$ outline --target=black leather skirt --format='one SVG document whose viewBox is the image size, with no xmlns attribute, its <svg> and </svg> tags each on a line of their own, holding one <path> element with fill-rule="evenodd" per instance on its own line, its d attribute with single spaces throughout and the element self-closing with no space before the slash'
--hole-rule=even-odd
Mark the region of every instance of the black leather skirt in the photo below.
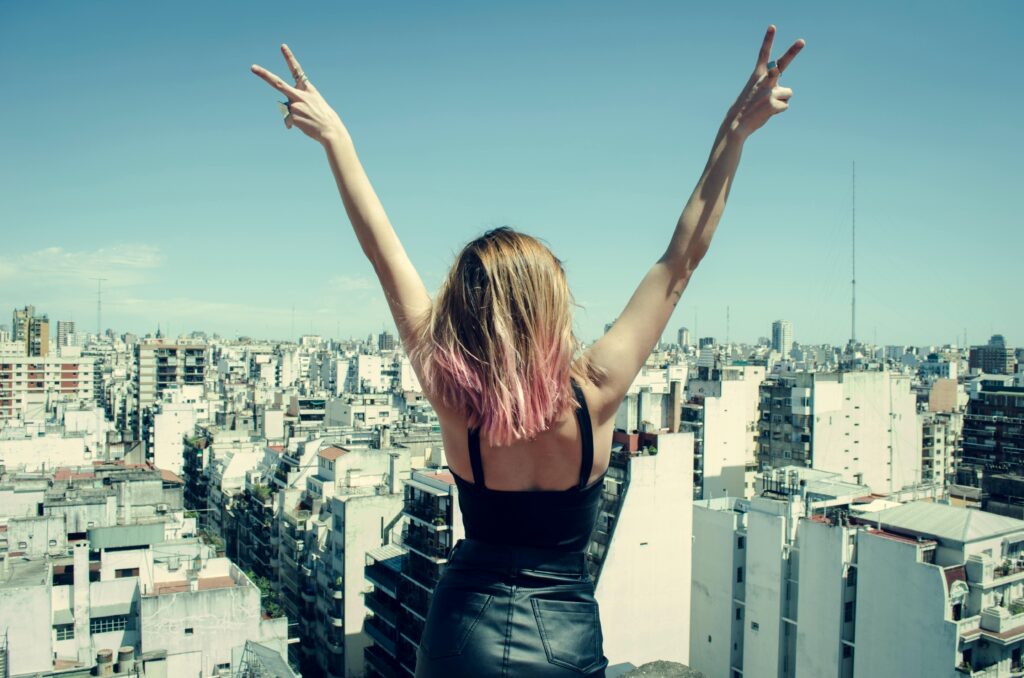
<svg viewBox="0 0 1024 678">
<path fill-rule="evenodd" d="M 432 597 L 417 656 L 416 678 L 500 677 L 575 678 L 582 676 L 604 676 L 608 661 L 604 655 L 599 611 L 584 553 L 497 545 L 468 539 L 458 541 Z"/>
</svg>

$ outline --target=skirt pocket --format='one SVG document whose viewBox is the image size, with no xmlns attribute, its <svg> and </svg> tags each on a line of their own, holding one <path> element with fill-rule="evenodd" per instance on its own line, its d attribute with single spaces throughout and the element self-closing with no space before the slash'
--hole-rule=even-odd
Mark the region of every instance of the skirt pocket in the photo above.
<svg viewBox="0 0 1024 678">
<path fill-rule="evenodd" d="M 597 601 L 568 601 L 533 598 L 531 602 L 548 661 L 553 664 L 582 673 L 588 673 L 604 661 L 598 606 Z"/>
<path fill-rule="evenodd" d="M 433 595 L 420 643 L 420 649 L 428 657 L 433 659 L 454 656 L 461 654 L 475 627 L 491 603 L 494 596 L 479 592 L 438 586 Z"/>
</svg>

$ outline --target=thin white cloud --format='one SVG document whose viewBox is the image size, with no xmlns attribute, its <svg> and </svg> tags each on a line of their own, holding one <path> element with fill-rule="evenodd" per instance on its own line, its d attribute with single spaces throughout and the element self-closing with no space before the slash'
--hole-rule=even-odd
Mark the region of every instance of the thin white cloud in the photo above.
<svg viewBox="0 0 1024 678">
<path fill-rule="evenodd" d="M 104 285 L 108 287 L 136 284 L 144 281 L 150 276 L 146 274 L 162 265 L 163 257 L 158 247 L 144 244 L 121 244 L 89 251 L 70 251 L 60 247 L 50 247 L 31 252 L 15 254 L 0 254 L 0 280 L 46 281 L 48 285 L 61 284 L 88 285 L 92 278 L 106 278 Z"/>
<path fill-rule="evenodd" d="M 334 276 L 328 280 L 327 285 L 329 291 L 336 292 L 349 292 L 367 290 L 377 287 L 378 282 L 368 276 L 356 276 L 339 274 Z"/>
</svg>

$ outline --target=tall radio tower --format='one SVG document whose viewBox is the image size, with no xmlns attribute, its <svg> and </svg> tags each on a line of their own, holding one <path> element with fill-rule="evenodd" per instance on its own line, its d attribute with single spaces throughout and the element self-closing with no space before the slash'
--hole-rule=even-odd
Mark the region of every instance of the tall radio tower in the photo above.
<svg viewBox="0 0 1024 678">
<path fill-rule="evenodd" d="M 855 162 L 852 163 L 851 187 L 851 223 L 852 227 L 851 232 L 852 253 L 851 302 L 851 346 L 856 343 L 856 234 L 855 184 Z"/>
<path fill-rule="evenodd" d="M 97 290 L 97 340 L 102 334 L 102 324 L 101 320 L 102 316 L 102 303 L 101 290 L 102 282 L 107 280 L 106 278 L 98 277 L 91 278 L 97 281 L 98 285 Z"/>
</svg>

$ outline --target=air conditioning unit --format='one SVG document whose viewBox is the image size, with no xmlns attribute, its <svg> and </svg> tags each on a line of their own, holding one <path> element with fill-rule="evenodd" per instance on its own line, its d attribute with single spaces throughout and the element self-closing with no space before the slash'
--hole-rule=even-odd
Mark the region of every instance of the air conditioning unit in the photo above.
<svg viewBox="0 0 1024 678">
<path fill-rule="evenodd" d="M 156 511 L 159 513 L 166 513 L 169 509 L 169 505 L 167 504 L 158 504 L 156 507 Z"/>
</svg>

